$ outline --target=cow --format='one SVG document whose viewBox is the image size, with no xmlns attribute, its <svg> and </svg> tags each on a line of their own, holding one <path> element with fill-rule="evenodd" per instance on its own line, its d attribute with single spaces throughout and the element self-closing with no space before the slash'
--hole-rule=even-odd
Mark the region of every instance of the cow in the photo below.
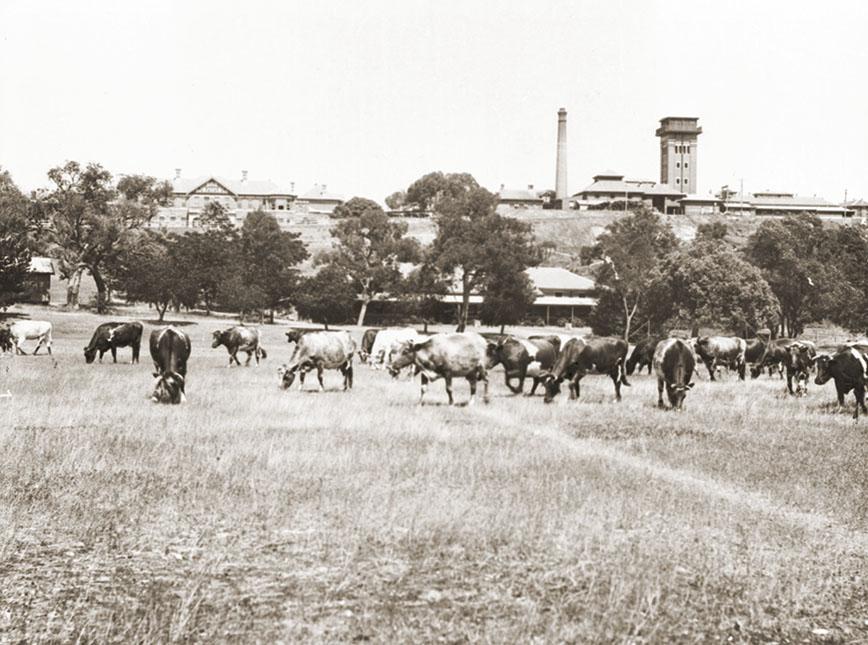
<svg viewBox="0 0 868 645">
<path fill-rule="evenodd" d="M 52 353 L 51 347 L 52 341 L 52 325 L 49 321 L 28 320 L 14 321 L 8 328 L 9 338 L 7 345 L 11 342 L 14 346 L 16 354 L 27 355 L 22 346 L 26 340 L 36 340 L 37 344 L 33 352 L 34 357 L 41 347 L 45 346 L 49 355 Z"/>
<path fill-rule="evenodd" d="M 8 352 L 12 350 L 13 346 L 12 338 L 10 330 L 4 326 L 0 328 L 0 352 Z"/>
<path fill-rule="evenodd" d="M 864 414 L 868 414 L 865 403 L 865 387 L 868 382 L 868 356 L 855 347 L 846 345 L 839 348 L 833 355 L 823 354 L 816 356 L 814 362 L 817 369 L 817 374 L 814 380 L 816 385 L 822 385 L 834 378 L 839 406 L 844 406 L 844 395 L 853 390 L 856 401 L 856 407 L 853 418 L 858 419 L 860 407 Z"/>
<path fill-rule="evenodd" d="M 490 370 L 498 364 L 503 364 L 506 385 L 513 393 L 518 394 L 523 391 L 524 382 L 527 376 L 531 376 L 533 383 L 529 396 L 534 394 L 538 386 L 542 381 L 540 374 L 551 369 L 557 356 L 557 351 L 550 341 L 541 339 L 526 339 L 510 336 L 506 336 L 494 341 L 488 339 L 487 360 L 486 369 Z M 518 378 L 518 387 L 514 386 L 511 381 Z"/>
<path fill-rule="evenodd" d="M 185 389 L 185 382 L 187 370 L 187 361 L 191 352 L 191 342 L 189 336 L 181 330 L 171 326 L 165 326 L 153 330 L 150 336 L 149 343 L 150 354 L 155 368 L 153 375 L 157 380 L 151 399 L 155 402 L 177 404 L 186 402 Z"/>
<path fill-rule="evenodd" d="M 487 349 L 488 343 L 480 334 L 472 332 L 458 332 L 445 334 L 436 334 L 423 341 L 405 341 L 392 354 L 390 373 L 396 377 L 400 370 L 409 365 L 414 365 L 420 375 L 421 383 L 421 392 L 419 404 L 423 404 L 429 382 L 443 377 L 450 407 L 454 403 L 452 388 L 452 378 L 463 377 L 470 383 L 470 398 L 468 404 L 472 405 L 475 401 L 477 382 L 482 381 L 484 389 L 483 394 L 483 402 L 488 403 Z"/>
<path fill-rule="evenodd" d="M 117 347 L 130 347 L 132 351 L 131 365 L 139 362 L 140 347 L 143 330 L 142 324 L 138 322 L 108 322 L 99 325 L 95 330 L 88 345 L 84 347 L 84 357 L 87 364 L 93 363 L 98 352 L 98 359 L 101 363 L 104 355 L 108 350 L 112 356 L 113 363 L 117 363 Z"/>
<path fill-rule="evenodd" d="M 242 325 L 238 325 L 225 330 L 215 330 L 212 335 L 212 349 L 224 344 L 229 354 L 229 362 L 228 367 L 232 367 L 233 362 L 240 367 L 240 362 L 237 357 L 237 352 L 242 351 L 247 353 L 247 358 L 244 366 L 249 366 L 251 358 L 255 357 L 257 367 L 261 359 L 267 358 L 267 353 L 260 344 L 260 330 L 246 327 Z"/>
<path fill-rule="evenodd" d="M 638 342 L 626 363 L 626 371 L 627 375 L 632 375 L 638 366 L 640 373 L 643 368 L 647 367 L 649 375 L 651 373 L 655 350 L 662 338 L 648 338 Z"/>
<path fill-rule="evenodd" d="M 607 374 L 612 378 L 615 388 L 616 400 L 621 401 L 620 385 L 631 386 L 626 378 L 625 363 L 628 347 L 624 340 L 613 338 L 594 338 L 586 339 L 572 338 L 563 346 L 551 371 L 543 376 L 546 389 L 544 401 L 549 404 L 560 391 L 560 383 L 566 378 L 570 383 L 570 400 L 578 399 L 580 395 L 580 380 L 587 374 Z"/>
<path fill-rule="evenodd" d="M 786 346 L 785 350 L 787 354 L 785 364 L 788 393 L 800 396 L 807 393 L 807 385 L 810 371 L 816 355 L 816 349 L 813 343 L 806 341 L 796 341 Z M 793 381 L 794 377 L 796 381 L 796 391 L 793 390 Z"/>
<path fill-rule="evenodd" d="M 343 391 L 353 388 L 353 359 L 356 349 L 355 342 L 347 331 L 320 331 L 300 332 L 295 339 L 296 346 L 288 364 L 281 366 L 278 370 L 282 388 L 289 389 L 298 373 L 299 378 L 299 390 L 302 390 L 306 373 L 316 368 L 320 392 L 324 391 L 323 374 L 324 369 L 339 369 L 344 377 Z M 294 332 L 287 332 L 288 338 Z"/>
<path fill-rule="evenodd" d="M 656 346 L 653 357 L 653 366 L 657 377 L 658 393 L 658 407 L 664 410 L 663 392 L 664 386 L 671 408 L 681 410 L 687 393 L 694 385 L 691 380 L 695 367 L 695 358 L 693 350 L 683 340 L 676 338 L 668 338 L 660 341 Z"/>
<path fill-rule="evenodd" d="M 377 334 L 368 357 L 368 363 L 375 368 L 384 368 L 388 369 L 391 359 L 391 352 L 405 342 L 410 341 L 418 343 L 428 339 L 429 335 L 422 335 L 412 328 L 394 328 L 392 329 L 383 329 Z"/>
<path fill-rule="evenodd" d="M 724 365 L 737 371 L 740 379 L 744 381 L 746 368 L 745 361 L 745 355 L 747 343 L 744 339 L 736 337 L 710 336 L 704 336 L 696 339 L 694 347 L 697 355 L 703 362 L 708 370 L 711 381 L 715 381 L 715 369 L 717 365 Z"/>
<path fill-rule="evenodd" d="M 375 328 L 371 328 L 364 331 L 361 341 L 359 352 L 359 357 L 362 362 L 367 362 L 368 358 L 370 355 L 376 338 L 381 329 Z"/>
<path fill-rule="evenodd" d="M 763 369 L 768 368 L 771 375 L 776 368 L 783 379 L 783 372 L 788 359 L 787 347 L 796 341 L 790 338 L 777 338 L 766 343 L 764 351 L 759 360 L 755 361 L 750 371 L 751 377 L 756 379 L 763 371 Z"/>
</svg>

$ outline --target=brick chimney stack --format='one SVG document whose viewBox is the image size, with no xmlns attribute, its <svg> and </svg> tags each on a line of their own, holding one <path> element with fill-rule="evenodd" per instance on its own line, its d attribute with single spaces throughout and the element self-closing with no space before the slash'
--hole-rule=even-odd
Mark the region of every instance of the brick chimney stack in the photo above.
<svg viewBox="0 0 868 645">
<path fill-rule="evenodd" d="M 558 112 L 557 151 L 557 160 L 555 190 L 557 199 L 563 204 L 568 199 L 567 178 L 567 136 L 566 121 L 567 113 L 564 108 L 560 108 Z"/>
<path fill-rule="evenodd" d="M 176 180 L 181 178 L 181 174 L 182 170 L 181 168 L 176 168 L 175 171 L 175 178 Z"/>
<path fill-rule="evenodd" d="M 246 170 L 242 170 L 242 177 L 241 181 L 244 182 L 246 182 L 248 177 L 248 171 Z"/>
</svg>

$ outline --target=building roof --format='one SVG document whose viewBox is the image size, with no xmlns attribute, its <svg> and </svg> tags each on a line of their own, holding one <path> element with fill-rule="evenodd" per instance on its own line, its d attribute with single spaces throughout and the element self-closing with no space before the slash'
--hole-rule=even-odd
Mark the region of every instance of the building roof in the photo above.
<svg viewBox="0 0 868 645">
<path fill-rule="evenodd" d="M 654 186 L 643 190 L 644 195 L 659 196 L 683 197 L 686 193 L 669 187 L 668 184 L 655 184 Z"/>
<path fill-rule="evenodd" d="M 583 297 L 567 297 L 547 296 L 543 295 L 536 298 L 533 304 L 539 306 L 581 306 L 594 307 L 597 303 L 597 299 L 593 297 L 581 296 Z"/>
<path fill-rule="evenodd" d="M 850 208 L 851 207 L 868 207 L 868 201 L 861 199 L 844 202 L 843 206 Z"/>
<path fill-rule="evenodd" d="M 557 291 L 580 290 L 594 290 L 596 286 L 595 282 L 590 279 L 576 274 L 566 269 L 559 267 L 530 267 L 526 271 L 531 281 L 536 288 L 540 290 L 553 290 Z"/>
<path fill-rule="evenodd" d="M 626 194 L 639 195 L 644 194 L 644 189 L 628 183 L 620 179 L 608 179 L 601 175 L 597 175 L 594 181 L 580 192 L 573 195 L 573 197 L 578 197 L 587 194 L 609 194 L 618 196 L 622 196 Z"/>
<path fill-rule="evenodd" d="M 684 196 L 681 200 L 682 203 L 703 204 L 714 204 L 723 203 L 723 199 L 719 197 L 708 195 L 689 194 Z"/>
<path fill-rule="evenodd" d="M 343 196 L 333 193 L 327 191 L 327 186 L 324 184 L 315 184 L 312 188 L 302 195 L 299 199 L 307 201 L 340 202 L 345 201 Z"/>
<path fill-rule="evenodd" d="M 497 194 L 500 201 L 512 201 L 535 202 L 542 202 L 542 198 L 537 193 L 531 189 L 516 189 L 502 188 Z"/>
<path fill-rule="evenodd" d="M 55 272 L 53 266 L 52 258 L 37 256 L 32 256 L 30 261 L 29 272 L 41 274 L 54 274 Z"/>
<path fill-rule="evenodd" d="M 240 196 L 274 196 L 281 195 L 290 196 L 294 193 L 289 190 L 280 186 L 269 180 L 230 180 L 213 175 L 194 178 L 175 178 L 172 182 L 173 192 L 179 194 L 189 194 L 209 182 L 214 181 L 235 195 Z"/>
</svg>

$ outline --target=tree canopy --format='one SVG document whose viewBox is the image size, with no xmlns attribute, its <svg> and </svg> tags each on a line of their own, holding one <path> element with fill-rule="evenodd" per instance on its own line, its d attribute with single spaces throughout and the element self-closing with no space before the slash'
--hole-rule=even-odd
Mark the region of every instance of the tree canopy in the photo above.
<svg viewBox="0 0 868 645">
<path fill-rule="evenodd" d="M 355 297 L 355 291 L 349 277 L 338 267 L 331 265 L 325 265 L 315 275 L 305 278 L 300 281 L 297 295 L 295 301 L 296 310 L 301 317 L 323 324 L 327 329 L 330 324 L 337 324 L 345 322 L 352 316 Z"/>
</svg>

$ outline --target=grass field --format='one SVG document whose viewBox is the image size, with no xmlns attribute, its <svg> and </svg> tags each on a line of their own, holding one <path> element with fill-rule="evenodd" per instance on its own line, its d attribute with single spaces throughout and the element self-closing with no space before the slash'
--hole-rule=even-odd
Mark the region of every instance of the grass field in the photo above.
<svg viewBox="0 0 868 645">
<path fill-rule="evenodd" d="M 431 386 L 426 407 L 417 407 L 418 385 L 357 366 L 354 391 L 341 393 L 339 373 L 326 373 L 327 392 L 280 391 L 275 369 L 290 356 L 279 325 L 262 328 L 269 357 L 259 368 L 227 368 L 226 351 L 210 349 L 210 333 L 220 322 L 201 319 L 185 327 L 193 340 L 185 407 L 150 404 L 151 366 L 145 347 L 141 365 L 85 364 L 80 351 L 100 319 L 90 314 L 40 313 L 55 324 L 54 356 L 0 358 L 0 392 L 13 392 L 0 405 L 0 642 L 78 641 L 101 642 L 300 642 L 368 641 L 381 642 L 868 642 L 868 421 L 834 409 L 834 388 L 811 386 L 807 398 L 787 397 L 779 380 L 709 382 L 700 374 L 682 413 L 657 411 L 654 379 L 637 375 L 617 405 L 607 377 L 587 377 L 580 402 L 509 396 L 498 371 L 493 372 L 491 404 L 448 408 L 442 381 Z M 456 384 L 457 401 L 467 401 L 464 382 Z"/>
</svg>

